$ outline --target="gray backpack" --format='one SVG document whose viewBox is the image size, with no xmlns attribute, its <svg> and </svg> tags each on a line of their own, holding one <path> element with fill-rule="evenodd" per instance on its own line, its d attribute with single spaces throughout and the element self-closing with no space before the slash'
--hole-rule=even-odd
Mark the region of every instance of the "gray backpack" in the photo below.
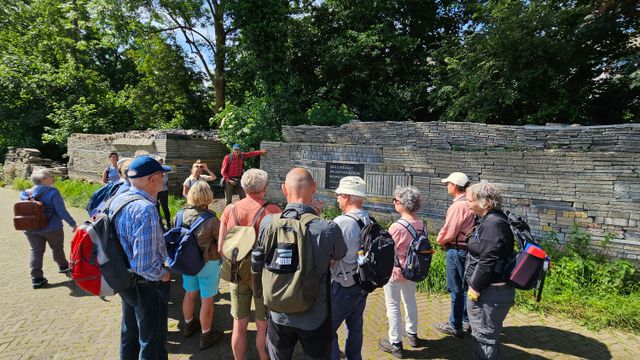
<svg viewBox="0 0 640 360">
<path fill-rule="evenodd" d="M 314 304 L 319 294 L 321 278 L 315 267 L 312 241 L 308 235 L 308 224 L 319 216 L 307 213 L 291 218 L 283 218 L 281 214 L 274 214 L 270 225 L 264 230 L 261 247 L 264 255 L 264 269 L 261 274 L 264 305 L 272 311 L 284 313 L 300 313 L 309 310 Z"/>
</svg>

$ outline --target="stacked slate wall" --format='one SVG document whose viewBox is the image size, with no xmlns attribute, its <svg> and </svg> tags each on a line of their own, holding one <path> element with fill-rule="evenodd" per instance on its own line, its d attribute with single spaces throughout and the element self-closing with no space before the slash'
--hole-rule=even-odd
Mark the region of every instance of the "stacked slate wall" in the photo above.
<svg viewBox="0 0 640 360">
<path fill-rule="evenodd" d="M 100 134 L 74 134 L 69 137 L 67 153 L 69 157 L 68 168 L 69 178 L 84 179 L 91 181 L 101 181 L 102 172 L 109 165 L 108 156 L 110 152 L 115 151 L 119 153 L 120 157 L 133 157 L 136 151 L 142 150 L 164 158 L 166 164 L 174 168 L 169 175 L 169 189 L 172 194 L 178 195 L 182 194 L 182 183 L 190 174 L 192 164 L 199 159 L 206 164 L 219 177 L 223 157 L 229 152 L 226 146 L 219 141 L 216 132 L 211 132 L 187 130 L 158 130 L 156 131 L 136 131 L 106 135 Z"/>
<path fill-rule="evenodd" d="M 638 261 L 640 257 L 640 124 L 584 127 L 534 126 L 520 127 L 462 123 L 428 123 L 394 122 L 367 123 L 355 122 L 341 127 L 300 126 L 283 128 L 285 142 L 264 142 L 261 146 L 271 151 L 261 159 L 261 167 L 270 173 L 269 196 L 276 200 L 283 200 L 280 187 L 288 170 L 295 166 L 307 167 L 317 181 L 319 197 L 331 204 L 335 203 L 334 187 L 326 188 L 327 165 L 334 167 L 343 165 L 354 170 L 362 163 L 369 195 L 366 207 L 377 212 L 393 213 L 392 199 L 394 186 L 412 184 L 422 191 L 423 201 L 421 215 L 427 219 L 430 231 L 437 232 L 442 225 L 450 200 L 440 180 L 456 170 L 466 173 L 473 181 L 486 180 L 498 185 L 503 194 L 505 208 L 525 217 L 536 234 L 542 236 L 554 230 L 561 242 L 574 226 L 580 226 L 592 235 L 592 245 L 597 248 L 605 238 L 612 240 L 608 246 L 609 254 Z"/>
</svg>

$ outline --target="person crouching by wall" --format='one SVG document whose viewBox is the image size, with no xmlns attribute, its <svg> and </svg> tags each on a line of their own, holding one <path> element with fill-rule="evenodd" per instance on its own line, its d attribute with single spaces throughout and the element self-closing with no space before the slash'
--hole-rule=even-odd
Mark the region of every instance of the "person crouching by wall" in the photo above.
<svg viewBox="0 0 640 360">
<path fill-rule="evenodd" d="M 31 272 L 32 282 L 33 289 L 44 287 L 48 281 L 43 275 L 43 258 L 47 242 L 52 251 L 53 257 L 59 268 L 59 273 L 69 274 L 69 264 L 64 251 L 64 234 L 62 220 L 64 219 L 76 232 L 77 226 L 75 221 L 68 212 L 65 206 L 64 201 L 60 193 L 56 188 L 52 186 L 54 182 L 54 177 L 52 173 L 49 169 L 41 169 L 33 171 L 31 177 L 34 187 L 20 193 L 20 200 L 28 200 L 30 195 L 35 199 L 43 203 L 45 209 L 45 213 L 48 223 L 46 227 L 34 230 L 25 231 L 25 234 L 30 244 L 31 252 L 29 264 Z"/>
<path fill-rule="evenodd" d="M 488 182 L 482 182 L 470 186 L 467 190 L 466 197 L 470 209 L 478 218 L 476 228 L 468 243 L 468 255 L 465 276 L 468 286 L 467 308 L 473 339 L 473 359 L 501 359 L 499 338 L 503 322 L 514 302 L 515 290 L 504 273 L 504 267 L 514 252 L 514 238 L 506 215 L 502 212 L 501 207 L 502 198 L 497 188 Z"/>
</svg>

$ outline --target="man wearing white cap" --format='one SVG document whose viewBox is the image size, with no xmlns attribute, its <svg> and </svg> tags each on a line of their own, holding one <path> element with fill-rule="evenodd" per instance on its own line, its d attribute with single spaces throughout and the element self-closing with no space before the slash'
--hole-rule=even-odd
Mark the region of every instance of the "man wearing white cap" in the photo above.
<svg viewBox="0 0 640 360">
<path fill-rule="evenodd" d="M 447 285 L 451 299 L 451 309 L 449 321 L 445 323 L 434 324 L 435 329 L 443 333 L 460 337 L 469 329 L 469 325 L 466 307 L 466 297 L 467 285 L 464 280 L 464 270 L 467 253 L 467 235 L 472 231 L 474 223 L 474 217 L 466 200 L 466 189 L 470 183 L 469 179 L 464 173 L 454 172 L 440 182 L 447 184 L 447 193 L 453 198 L 453 202 L 447 211 L 445 222 L 437 237 L 437 242 L 446 249 L 446 267 Z"/>
<path fill-rule="evenodd" d="M 340 227 L 347 247 L 347 255 L 342 259 L 334 262 L 331 267 L 332 280 L 332 316 L 333 330 L 332 359 L 336 360 L 340 358 L 340 352 L 336 330 L 346 320 L 347 336 L 344 353 L 347 359 L 362 359 L 361 352 L 363 340 L 363 314 L 368 293 L 357 284 L 354 277 L 357 273 L 357 253 L 360 248 L 360 229 L 372 222 L 368 212 L 362 209 L 366 194 L 366 185 L 364 180 L 357 176 L 347 176 L 340 180 L 339 186 L 336 190 L 338 204 L 343 214 L 335 218 L 334 222 Z"/>
</svg>

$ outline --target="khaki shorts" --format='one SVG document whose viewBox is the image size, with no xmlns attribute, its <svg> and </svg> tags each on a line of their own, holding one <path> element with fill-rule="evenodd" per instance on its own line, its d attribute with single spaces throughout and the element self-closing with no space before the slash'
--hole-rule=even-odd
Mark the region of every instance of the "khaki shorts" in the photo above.
<svg viewBox="0 0 640 360">
<path fill-rule="evenodd" d="M 231 315 L 236 320 L 244 319 L 250 316 L 251 312 L 251 300 L 253 299 L 255 310 L 255 320 L 266 320 L 266 309 L 261 299 L 254 298 L 252 289 L 246 285 L 241 285 L 230 283 L 229 284 L 231 303 Z"/>
</svg>

